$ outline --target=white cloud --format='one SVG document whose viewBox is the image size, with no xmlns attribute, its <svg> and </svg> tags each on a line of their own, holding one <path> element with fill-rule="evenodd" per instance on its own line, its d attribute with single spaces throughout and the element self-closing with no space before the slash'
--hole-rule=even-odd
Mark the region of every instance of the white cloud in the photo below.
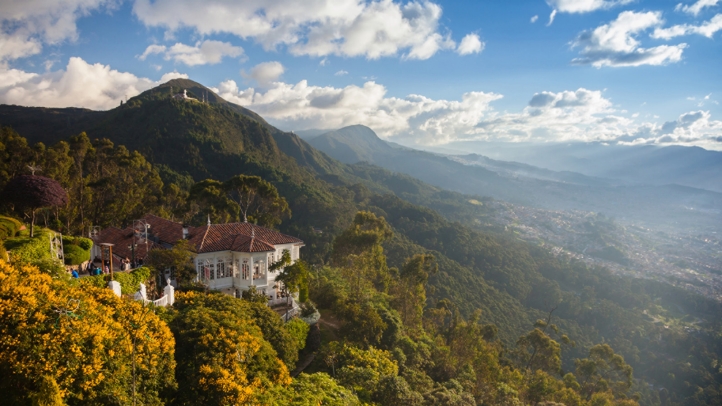
<svg viewBox="0 0 722 406">
<path fill-rule="evenodd" d="M 139 60 L 144 61 L 148 56 L 157 54 L 161 54 L 165 52 L 167 48 L 166 46 L 153 44 L 155 45 L 149 45 L 146 49 L 141 55 L 137 56 Z"/>
<path fill-rule="evenodd" d="M 29 73 L 14 69 L 0 69 L 0 103 L 30 106 L 55 107 L 81 107 L 99 110 L 109 109 L 117 106 L 122 99 L 134 96 L 147 89 L 174 78 L 187 76 L 176 72 L 166 73 L 158 83 L 149 79 L 138 77 L 130 73 L 120 72 L 102 64 L 90 64 L 77 57 L 71 57 L 64 70 L 40 74 Z"/>
<path fill-rule="evenodd" d="M 387 97 L 385 86 L 370 81 L 361 86 L 352 85 L 341 88 L 313 86 L 304 81 L 293 84 L 277 82 L 263 92 L 250 88 L 240 90 L 235 81 L 229 80 L 221 83 L 215 91 L 226 100 L 243 105 L 258 113 L 275 125 L 287 129 L 334 129 L 353 124 L 364 124 L 375 130 L 380 136 L 400 140 L 410 144 L 444 144 L 452 141 L 478 139 L 516 141 L 597 141 L 631 143 L 666 143 L 673 134 L 678 143 L 722 150 L 722 143 L 715 141 L 715 137 L 722 137 L 722 122 L 710 120 L 708 115 L 685 114 L 675 124 L 637 123 L 637 113 L 627 117 L 625 110 L 617 110 L 602 92 L 581 88 L 574 91 L 542 92 L 533 95 L 527 106 L 519 113 L 499 113 L 492 108 L 492 103 L 502 97 L 499 93 L 471 92 L 463 94 L 460 100 L 436 100 L 420 95 L 410 95 L 404 98 Z"/>
<path fill-rule="evenodd" d="M 243 48 L 235 46 L 227 42 L 211 40 L 207 40 L 197 43 L 193 46 L 177 43 L 171 47 L 167 47 L 162 45 L 150 45 L 146 49 L 138 58 L 144 61 L 149 55 L 158 54 L 163 54 L 165 60 L 173 60 L 191 66 L 220 63 L 224 57 L 238 57 L 244 54 Z"/>
<path fill-rule="evenodd" d="M 555 9 L 554 8 L 550 14 L 549 20 L 547 24 L 547 26 L 551 26 L 553 24 L 555 17 L 557 13 L 557 10 Z"/>
<path fill-rule="evenodd" d="M 573 47 L 579 47 L 581 56 L 572 61 L 576 64 L 589 64 L 595 67 L 610 66 L 615 67 L 649 65 L 661 65 L 680 61 L 686 44 L 670 45 L 664 45 L 648 48 L 641 47 L 636 35 L 651 28 L 660 26 L 663 22 L 660 12 L 645 12 L 623 11 L 613 22 L 598 27 L 592 31 L 586 31 L 580 34 L 573 43 Z"/>
<path fill-rule="evenodd" d="M 480 39 L 477 34 L 467 34 L 462 40 L 457 49 L 457 53 L 460 55 L 468 55 L 474 53 L 480 53 L 484 49 L 485 45 Z"/>
<path fill-rule="evenodd" d="M 242 70 L 241 75 L 248 79 L 254 80 L 255 82 L 264 87 L 278 80 L 285 70 L 284 66 L 280 62 L 274 61 L 260 63 L 253 67 L 249 74 Z"/>
<path fill-rule="evenodd" d="M 10 60 L 37 54 L 41 52 L 43 44 L 55 44 L 68 40 L 75 40 L 78 36 L 76 23 L 77 19 L 95 10 L 103 8 L 113 8 L 116 4 L 116 0 L 36 0 L 32 1 L 14 0 L 2 1 L 2 11 L 0 19 L 0 60 Z"/>
<path fill-rule="evenodd" d="M 349 72 L 344 70 L 340 70 L 338 71 L 333 75 L 338 76 L 343 76 L 348 74 Z"/>
<path fill-rule="evenodd" d="M 383 136 L 403 136 L 427 143 L 441 143 L 450 141 L 460 134 L 475 130 L 475 126 L 490 108 L 489 103 L 502 97 L 495 93 L 473 92 L 465 93 L 459 101 L 435 100 L 419 95 L 410 95 L 405 98 L 386 97 L 386 87 L 371 81 L 361 86 L 352 85 L 342 88 L 311 86 L 305 80 L 294 84 L 276 82 L 263 93 L 250 88 L 240 91 L 234 81 L 224 81 L 218 88 L 219 95 L 228 100 L 248 107 L 282 128 L 295 129 L 326 128 L 333 129 L 359 123 L 367 125 Z"/>
<path fill-rule="evenodd" d="M 686 5 L 682 3 L 677 4 L 675 8 L 676 11 L 680 11 L 697 16 L 704 8 L 708 7 L 712 7 L 716 5 L 720 0 L 699 0 L 691 5 Z"/>
<path fill-rule="evenodd" d="M 530 21 L 531 23 L 535 23 L 538 20 L 539 16 L 537 15 L 533 15 L 535 16 L 531 17 Z"/>
<path fill-rule="evenodd" d="M 631 3 L 634 0 L 547 0 L 547 4 L 555 10 L 567 13 L 583 13 L 590 12 L 601 9 L 608 9 L 615 6 Z"/>
<path fill-rule="evenodd" d="M 308 0 L 302 2 L 291 0 L 246 1 L 203 0 L 136 0 L 133 10 L 137 17 L 147 26 L 164 27 L 171 31 L 189 27 L 202 35 L 226 33 L 245 39 L 253 39 L 269 50 L 284 45 L 292 54 L 324 57 L 329 55 L 350 56 L 361 56 L 371 59 L 399 55 L 409 59 L 428 59 L 440 50 L 456 48 L 456 43 L 438 28 L 443 9 L 437 4 L 427 1 L 402 3 L 391 0 Z"/>
<path fill-rule="evenodd" d="M 716 32 L 722 30 L 722 14 L 718 14 L 708 21 L 696 26 L 687 24 L 677 25 L 667 28 L 659 28 L 655 29 L 651 36 L 655 38 L 668 40 L 674 37 L 695 34 L 703 35 L 708 38 L 712 38 Z"/>
</svg>

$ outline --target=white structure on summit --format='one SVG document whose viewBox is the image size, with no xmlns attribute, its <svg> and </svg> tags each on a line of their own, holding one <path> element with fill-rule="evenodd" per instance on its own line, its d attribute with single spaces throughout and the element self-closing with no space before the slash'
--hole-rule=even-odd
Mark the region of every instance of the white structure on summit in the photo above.
<svg viewBox="0 0 722 406">
<path fill-rule="evenodd" d="M 184 89 L 182 94 L 177 94 L 173 95 L 173 98 L 178 100 L 193 101 L 197 101 L 196 99 L 192 98 L 187 95 L 187 91 L 188 90 Z"/>
</svg>

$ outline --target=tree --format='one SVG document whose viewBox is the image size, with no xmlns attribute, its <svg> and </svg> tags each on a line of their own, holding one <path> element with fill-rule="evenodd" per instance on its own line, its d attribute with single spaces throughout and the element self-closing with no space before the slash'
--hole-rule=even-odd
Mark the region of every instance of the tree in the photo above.
<svg viewBox="0 0 722 406">
<path fill-rule="evenodd" d="M 304 261 L 298 259 L 295 263 L 286 266 L 276 277 L 276 281 L 282 283 L 282 289 L 287 297 L 287 306 L 290 299 L 290 295 L 299 291 L 306 286 L 308 279 L 308 269 Z"/>
<path fill-rule="evenodd" d="M 198 213 L 202 213 L 204 217 L 209 216 L 213 222 L 225 223 L 231 218 L 231 214 L 233 202 L 228 199 L 224 192 L 223 185 L 221 182 L 211 179 L 207 179 L 196 183 L 191 187 L 187 202 L 192 206 L 188 210 L 193 214 Z"/>
<path fill-rule="evenodd" d="M 331 259 L 333 263 L 340 267 L 343 275 L 350 285 L 350 294 L 357 301 L 366 296 L 368 291 L 374 286 L 383 290 L 387 288 L 390 277 L 385 255 L 381 243 L 393 235 L 390 227 L 383 217 L 377 217 L 372 212 L 360 211 L 356 215 L 352 224 L 334 240 Z"/>
<path fill-rule="evenodd" d="M 287 367 L 277 354 L 262 330 L 256 323 L 253 310 L 258 305 L 219 294 L 203 294 L 195 292 L 188 292 L 177 295 L 177 315 L 169 325 L 176 339 L 176 359 L 178 363 L 176 374 L 179 383 L 178 404 L 185 405 L 210 404 L 219 405 L 247 404 L 257 393 L 275 385 L 288 385 L 291 381 Z M 281 324 L 280 318 L 269 309 L 265 309 Z"/>
<path fill-rule="evenodd" d="M 287 202 L 284 198 L 280 196 L 276 188 L 271 183 L 264 180 L 258 176 L 240 175 L 236 175 L 223 183 L 222 188 L 226 193 L 227 197 L 237 205 L 237 213 L 244 223 L 249 221 L 268 227 L 273 227 L 279 224 L 284 216 L 290 216 L 291 212 Z"/>
<path fill-rule="evenodd" d="M 34 237 L 34 227 L 37 210 L 41 208 L 55 206 L 65 206 L 68 202 L 68 198 L 67 194 L 60 184 L 56 181 L 46 177 L 35 175 L 19 175 L 9 181 L 3 192 L 3 197 L 9 201 L 14 202 L 19 208 L 30 210 L 31 224 L 30 233 L 30 237 Z"/>
<path fill-rule="evenodd" d="M 170 249 L 154 249 L 149 252 L 145 260 L 145 264 L 150 266 L 155 269 L 158 276 L 164 269 L 171 269 L 179 283 L 187 282 L 191 282 L 195 275 L 195 270 L 192 263 L 193 253 L 190 245 L 187 240 L 180 240 Z M 164 281 L 161 281 L 161 286 L 163 286 Z"/>
<path fill-rule="evenodd" d="M 418 254 L 413 257 L 408 259 L 400 270 L 398 279 L 395 284 L 393 299 L 394 304 L 401 316 L 404 325 L 413 330 L 420 330 L 422 327 L 422 322 L 423 310 L 426 303 L 426 291 L 425 287 L 429 276 L 435 274 L 438 270 L 438 266 L 435 262 L 434 256 L 429 254 Z"/>
<path fill-rule="evenodd" d="M 614 395 L 618 396 L 627 392 L 633 383 L 633 371 L 632 367 L 626 364 L 623 357 L 615 353 L 613 349 L 607 344 L 598 344 L 590 349 L 588 358 L 575 360 L 576 374 L 580 381 L 581 391 L 589 400 L 594 393 L 611 390 Z"/>
</svg>

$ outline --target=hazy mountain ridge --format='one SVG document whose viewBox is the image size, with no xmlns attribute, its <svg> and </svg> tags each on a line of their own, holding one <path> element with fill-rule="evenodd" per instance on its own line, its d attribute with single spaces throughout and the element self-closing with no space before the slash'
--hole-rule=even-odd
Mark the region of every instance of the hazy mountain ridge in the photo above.
<svg viewBox="0 0 722 406">
<path fill-rule="evenodd" d="M 630 184 L 649 184 L 660 185 L 673 183 L 722 193 L 722 152 L 706 150 L 698 147 L 639 145 L 635 146 L 611 145 L 600 143 L 557 143 L 543 144 L 483 142 L 455 142 L 447 146 L 460 151 L 472 152 L 507 161 L 516 161 L 556 171 L 571 171 L 590 176 L 612 179 Z"/>
<path fill-rule="evenodd" d="M 671 185 L 628 185 L 622 182 L 570 172 L 559 172 L 518 163 L 499 161 L 477 155 L 470 155 L 449 157 L 416 150 L 405 150 L 390 148 L 369 129 L 362 130 L 355 126 L 326 133 L 310 140 L 310 144 L 335 158 L 349 162 L 365 161 L 393 171 L 407 174 L 435 186 L 467 194 L 487 196 L 518 204 L 554 210 L 580 210 L 606 213 L 628 221 L 642 221 L 649 225 L 662 225 L 670 227 L 716 231 L 722 231 L 712 220 L 722 214 L 722 194 L 707 190 Z"/>
</svg>

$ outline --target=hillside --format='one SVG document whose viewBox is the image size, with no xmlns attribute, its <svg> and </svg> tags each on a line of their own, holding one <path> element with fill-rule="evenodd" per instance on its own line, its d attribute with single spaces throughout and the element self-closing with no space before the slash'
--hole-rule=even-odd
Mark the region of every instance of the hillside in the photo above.
<svg viewBox="0 0 722 406">
<path fill-rule="evenodd" d="M 161 211 L 203 222 L 206 217 L 174 201 L 185 198 L 170 183 L 191 185 L 208 177 L 223 181 L 237 174 L 256 174 L 271 182 L 288 202 L 293 214 L 281 224 L 280 230 L 304 240 L 303 256 L 313 264 L 328 264 L 333 239 L 349 226 L 357 210 L 367 210 L 388 220 L 395 237 L 384 244 L 391 266 L 399 268 L 414 254 L 432 253 L 437 259 L 440 271 L 429 278 L 428 310 L 445 298 L 466 318 L 481 310 L 481 322 L 496 324 L 503 345 L 514 349 L 517 338 L 532 329 L 536 320 L 544 317 L 555 304 L 560 306 L 554 321 L 578 346 L 564 351 L 563 364 L 567 370 L 596 343 L 612 344 L 646 381 L 669 388 L 680 398 L 694 396 L 695 388 L 683 384 L 684 380 L 700 387 L 714 386 L 716 378 L 705 354 L 719 354 L 711 332 L 719 318 L 718 303 L 654 281 L 623 278 L 565 257 L 556 257 L 534 245 L 518 241 L 513 235 L 481 232 L 470 227 L 473 217 L 493 212 L 478 195 L 502 186 L 518 199 L 525 199 L 538 189 L 550 189 L 547 196 L 563 193 L 557 200 L 570 198 L 591 187 L 536 180 L 513 180 L 488 170 L 460 164 L 441 157 L 416 151 L 403 151 L 414 158 L 410 171 L 433 173 L 438 184 L 448 183 L 442 188 L 369 164 L 346 165 L 326 156 L 293 134 L 283 132 L 208 94 L 210 104 L 172 100 L 170 86 L 188 85 L 194 96 L 205 89 L 191 81 L 175 81 L 148 91 L 105 113 L 60 109 L 27 109 L 11 106 L 0 107 L 0 125 L 16 124 L 32 143 L 44 137 L 49 147 L 32 159 L 51 170 L 73 191 L 86 189 L 96 211 L 119 213 L 127 201 L 140 205 L 122 216 L 102 218 L 95 226 L 121 225 L 143 211 Z M 115 146 L 96 140 L 87 156 L 86 169 L 105 168 L 118 172 L 118 178 L 105 178 L 101 170 L 80 179 L 67 168 L 73 165 L 77 139 L 67 148 L 57 141 L 66 141 L 71 131 L 85 131 L 92 138 L 109 138 Z M 2 155 L 1 164 L 20 169 L 36 150 L 27 145 L 22 152 Z M 139 197 L 133 189 L 147 187 L 143 180 L 132 178 L 142 171 L 154 182 L 154 192 Z M 670 330 L 646 316 L 648 310 L 677 319 Z M 474 176 L 478 193 L 469 197 L 446 189 L 457 189 Z M 132 186 L 103 201 L 107 185 L 117 183 L 119 178 Z M 682 362 L 690 364 L 682 381 L 657 372 L 674 370 Z M 58 223 L 72 228 L 78 213 L 68 210 L 56 215 Z M 382 146 L 369 137 L 364 145 L 366 152 Z M 16 145 L 23 144 L 9 131 L 3 130 L 3 142 L 13 139 Z M 124 165 L 129 154 L 133 158 L 132 174 Z M 128 153 L 128 149 L 141 151 L 143 158 Z M 369 135 L 362 127 L 354 129 L 359 133 Z M 680 307 L 692 316 L 679 315 Z M 20 113 L 10 118 L 8 111 Z M 43 122 L 39 129 L 33 122 Z"/>
</svg>

